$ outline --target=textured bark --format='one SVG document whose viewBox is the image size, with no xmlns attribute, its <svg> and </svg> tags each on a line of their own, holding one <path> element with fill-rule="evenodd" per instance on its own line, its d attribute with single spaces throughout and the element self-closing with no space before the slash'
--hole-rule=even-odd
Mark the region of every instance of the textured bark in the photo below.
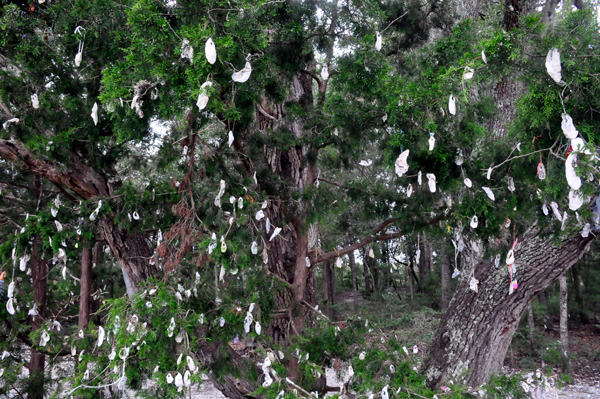
<svg viewBox="0 0 600 399">
<path fill-rule="evenodd" d="M 506 266 L 495 267 L 493 261 L 481 261 L 472 267 L 463 266 L 461 277 L 454 296 L 443 318 L 430 347 L 425 366 L 428 385 L 435 388 L 447 380 L 461 381 L 468 385 L 475 386 L 482 384 L 493 374 L 500 370 L 508 348 L 523 313 L 534 296 L 549 285 L 581 257 L 584 251 L 594 239 L 591 235 L 587 238 L 577 237 L 565 239 L 558 248 L 553 246 L 550 239 L 541 239 L 539 229 L 532 227 L 520 238 L 515 253 L 517 264 L 516 276 L 519 282 L 519 288 L 509 296 L 509 275 Z M 477 293 L 469 289 L 469 282 L 472 275 L 479 281 Z M 472 249 L 469 244 L 465 250 L 467 259 Z M 476 254 L 470 254 L 473 260 Z"/>
<path fill-rule="evenodd" d="M 368 261 L 368 257 L 366 249 L 363 253 L 363 274 L 365 282 L 365 288 L 366 296 L 370 297 L 373 291 L 373 286 L 372 281 L 369 270 Z"/>
<path fill-rule="evenodd" d="M 569 349 L 568 326 L 568 287 L 567 282 L 566 273 L 564 273 L 559 277 L 560 293 L 560 339 L 562 354 L 568 362 Z"/>
<path fill-rule="evenodd" d="M 450 262 L 447 256 L 443 255 L 440 260 L 441 268 L 441 307 L 442 311 L 446 311 L 451 298 L 450 287 Z"/>
<path fill-rule="evenodd" d="M 81 271 L 80 282 L 80 295 L 79 310 L 78 327 L 83 330 L 85 330 L 89 323 L 90 310 L 91 288 L 92 278 L 91 274 L 92 268 L 92 248 L 88 243 L 84 243 L 82 251 Z"/>
<path fill-rule="evenodd" d="M 41 326 L 46 314 L 47 300 L 47 262 L 41 258 L 39 251 L 41 246 L 41 240 L 39 236 L 36 236 L 32 247 L 31 264 L 33 296 L 34 303 L 36 303 L 39 316 L 31 317 L 30 323 L 32 331 L 38 330 Z M 31 348 L 30 355 L 29 369 L 31 378 L 28 388 L 28 398 L 35 399 L 43 399 L 45 355 Z"/>
</svg>

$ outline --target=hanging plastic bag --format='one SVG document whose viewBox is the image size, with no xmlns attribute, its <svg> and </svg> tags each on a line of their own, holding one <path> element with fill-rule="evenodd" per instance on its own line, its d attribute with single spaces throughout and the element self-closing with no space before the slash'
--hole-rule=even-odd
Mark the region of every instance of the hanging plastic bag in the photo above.
<svg viewBox="0 0 600 399">
<path fill-rule="evenodd" d="M 272 235 L 269 240 L 270 242 L 280 233 L 282 229 L 280 227 L 276 227 Z"/>
<path fill-rule="evenodd" d="M 464 179 L 464 184 L 469 188 L 473 187 L 472 186 L 472 182 L 471 179 L 467 178 Z"/>
<path fill-rule="evenodd" d="M 513 178 L 512 177 L 508 177 L 508 187 L 509 191 L 513 192 L 515 191 L 515 187 Z"/>
<path fill-rule="evenodd" d="M 251 247 L 251 252 L 254 256 L 255 255 L 258 253 L 258 247 L 256 241 L 253 241 Z"/>
<path fill-rule="evenodd" d="M 540 180 L 544 180 L 546 176 L 546 173 L 545 168 L 542 162 L 541 161 L 538 165 L 537 170 L 537 176 L 538 176 Z"/>
<path fill-rule="evenodd" d="M 545 201 L 542 206 L 543 213 L 547 216 L 549 214 L 549 210 Z"/>
<path fill-rule="evenodd" d="M 435 141 L 434 134 L 432 133 L 430 133 L 430 137 L 428 141 L 429 143 L 429 151 L 433 151 L 435 145 Z"/>
<path fill-rule="evenodd" d="M 395 171 L 398 176 L 402 178 L 403 174 L 407 172 L 409 168 L 409 166 L 407 162 L 407 158 L 409 154 L 410 151 L 407 149 L 400 154 L 395 163 Z"/>
<path fill-rule="evenodd" d="M 382 37 L 381 35 L 377 30 L 376 34 L 376 38 L 375 49 L 378 51 L 380 51 L 382 47 Z"/>
<path fill-rule="evenodd" d="M 452 95 L 450 95 L 449 99 L 449 103 L 448 107 L 450 114 L 455 115 L 456 115 L 456 107 L 455 102 L 456 100 L 454 96 Z"/>
<path fill-rule="evenodd" d="M 406 190 L 407 197 L 410 198 L 413 192 L 413 186 L 410 184 L 409 184 Z"/>
<path fill-rule="evenodd" d="M 559 210 L 558 209 L 558 204 L 555 202 L 551 202 L 550 206 L 553 211 L 554 214 L 558 221 L 562 222 L 562 216 Z"/>
<path fill-rule="evenodd" d="M 247 81 L 250 77 L 252 70 L 250 62 L 246 62 L 245 67 L 241 70 L 232 74 L 232 80 L 239 83 L 243 83 Z"/>
<path fill-rule="evenodd" d="M 471 228 L 476 229 L 478 226 L 478 217 L 475 215 L 474 215 L 471 220 L 470 224 Z"/>
<path fill-rule="evenodd" d="M 574 165 L 577 160 L 577 155 L 574 153 L 570 153 L 567 158 L 565 164 L 565 168 L 566 180 L 569 185 L 573 190 L 577 190 L 581 187 L 582 183 L 580 177 L 577 176 Z"/>
<path fill-rule="evenodd" d="M 583 238 L 587 238 L 589 236 L 590 230 L 590 223 L 587 223 L 583 228 L 581 235 Z"/>
<path fill-rule="evenodd" d="M 579 209 L 583 204 L 583 198 L 579 192 L 571 189 L 569 193 L 569 209 L 575 211 Z"/>
<path fill-rule="evenodd" d="M 482 188 L 485 192 L 489 198 L 490 199 L 493 201 L 495 201 L 495 197 L 494 194 L 490 188 L 486 187 L 482 187 Z"/>
<path fill-rule="evenodd" d="M 98 121 L 98 107 L 96 101 L 93 106 L 91 116 L 93 120 L 95 125 L 97 125 Z"/>
<path fill-rule="evenodd" d="M 16 124 L 19 122 L 19 118 L 11 118 L 3 123 L 3 129 L 6 131 L 11 124 Z"/>
<path fill-rule="evenodd" d="M 198 106 L 199 110 L 201 110 L 205 109 L 207 105 L 209 100 L 208 91 L 212 86 L 212 82 L 208 81 L 207 81 L 201 85 L 201 88 L 200 93 L 198 97 L 196 105 Z"/>
<path fill-rule="evenodd" d="M 477 293 L 478 291 L 478 287 L 479 279 L 478 281 L 475 277 L 471 277 L 469 285 L 469 288 L 473 291 Z"/>
<path fill-rule="evenodd" d="M 556 83 L 562 83 L 561 70 L 560 54 L 558 49 L 554 48 L 548 51 L 545 64 L 548 73 L 551 77 Z"/>
<path fill-rule="evenodd" d="M 463 79 L 465 80 L 469 80 L 473 78 L 474 72 L 474 70 L 473 69 L 469 67 L 465 67 L 463 75 Z"/>
<path fill-rule="evenodd" d="M 419 186 L 422 184 L 422 173 L 420 170 L 417 175 L 417 178 Z"/>
<path fill-rule="evenodd" d="M 80 66 L 82 59 L 82 54 L 84 45 L 85 33 L 85 28 L 81 27 L 82 26 L 77 26 L 74 32 L 75 34 L 79 34 L 80 36 L 78 51 L 75 58 L 75 66 L 78 67 Z"/>
<path fill-rule="evenodd" d="M 213 38 L 208 38 L 205 44 L 205 55 L 207 59 L 207 60 L 211 65 L 215 63 L 216 62 L 217 54 L 215 45 L 212 39 Z"/>
<path fill-rule="evenodd" d="M 37 94 L 35 93 L 31 95 L 31 97 L 32 105 L 34 109 L 38 109 L 39 107 L 39 99 Z"/>
<path fill-rule="evenodd" d="M 370 160 L 364 161 L 366 160 L 361 160 L 359 163 L 360 166 L 364 166 L 366 167 L 371 165 L 372 164 L 372 160 L 368 159 Z"/>
<path fill-rule="evenodd" d="M 485 53 L 483 49 L 481 52 L 481 57 L 484 63 L 487 64 L 487 58 Z"/>
<path fill-rule="evenodd" d="M 436 192 L 436 178 L 434 174 L 430 173 L 429 173 L 425 175 L 428 179 L 428 185 L 431 192 L 434 193 Z"/>
<path fill-rule="evenodd" d="M 564 113 L 560 116 L 562 117 L 561 126 L 563 133 L 567 139 L 571 140 L 575 139 L 578 135 L 579 133 L 575 127 L 572 119 L 569 114 Z"/>
<path fill-rule="evenodd" d="M 231 146 L 234 141 L 234 136 L 232 131 L 229 131 L 228 136 L 228 146 L 231 147 Z"/>
</svg>

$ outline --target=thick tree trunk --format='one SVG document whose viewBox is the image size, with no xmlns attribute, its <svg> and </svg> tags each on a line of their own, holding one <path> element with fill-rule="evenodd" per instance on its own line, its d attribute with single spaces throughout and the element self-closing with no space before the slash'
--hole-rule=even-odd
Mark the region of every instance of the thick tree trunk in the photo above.
<svg viewBox="0 0 600 399">
<path fill-rule="evenodd" d="M 578 307 L 580 322 L 583 324 L 589 324 L 590 320 L 584 308 L 584 298 L 582 288 L 580 273 L 579 268 L 580 266 L 577 264 L 572 266 L 571 271 L 572 271 L 574 288 L 577 303 Z"/>
<path fill-rule="evenodd" d="M 419 279 L 421 283 L 421 292 L 426 294 L 428 290 L 425 283 L 427 276 L 430 272 L 432 268 L 432 253 L 431 246 L 426 240 L 424 236 L 420 244 L 419 273 Z"/>
<path fill-rule="evenodd" d="M 441 307 L 442 311 L 446 311 L 451 298 L 450 287 L 450 262 L 447 256 L 443 255 L 440 260 L 441 268 Z"/>
<path fill-rule="evenodd" d="M 564 356 L 565 363 L 568 365 L 569 364 L 568 355 L 569 357 L 569 349 L 568 326 L 568 287 L 566 275 L 566 272 L 559 277 L 560 293 L 560 340 L 562 352 L 562 356 Z M 566 368 L 570 368 L 569 366 Z"/>
<path fill-rule="evenodd" d="M 103 175 L 81 161 L 74 153 L 66 166 L 43 158 L 33 153 L 22 143 L 16 139 L 6 140 L 0 139 L 0 157 L 24 170 L 31 172 L 38 176 L 45 178 L 62 188 L 70 190 L 80 197 L 87 200 L 111 196 L 113 187 Z M 148 263 L 153 251 L 141 233 L 135 232 L 128 235 L 126 230 L 116 227 L 109 216 L 103 216 L 101 223 L 103 236 L 110 246 L 123 271 L 129 295 L 137 293 L 137 285 L 144 280 L 157 274 L 156 268 Z M 76 198 L 71 196 L 72 200 Z"/>
<path fill-rule="evenodd" d="M 80 295 L 79 312 L 78 327 L 85 331 L 89 323 L 90 309 L 92 275 L 91 277 L 92 269 L 92 248 L 88 243 L 84 243 L 82 251 L 81 273 L 80 280 Z"/>
<path fill-rule="evenodd" d="M 492 374 L 500 370 L 510 343 L 519 323 L 522 314 L 533 297 L 548 286 L 583 255 L 584 251 L 594 239 L 591 235 L 587 238 L 577 237 L 565 239 L 559 247 L 553 247 L 551 239 L 539 239 L 540 231 L 533 226 L 520 238 L 515 253 L 519 286 L 513 293 L 509 295 L 509 276 L 507 267 L 503 266 L 496 268 L 493 261 L 481 261 L 472 268 L 464 268 L 454 296 L 443 318 L 430 347 L 425 366 L 428 385 L 435 388 L 447 380 L 460 381 L 472 386 L 477 386 L 485 382 Z M 478 280 L 478 292 L 469 289 L 471 276 Z M 472 250 L 469 245 L 463 252 Z"/>
<path fill-rule="evenodd" d="M 35 236 L 32 249 L 31 262 L 33 297 L 34 302 L 37 306 L 38 316 L 32 316 L 30 322 L 32 331 L 38 330 L 41 326 L 46 314 L 47 300 L 47 262 L 40 257 L 41 240 L 39 236 Z M 29 371 L 31 379 L 28 388 L 28 398 L 33 399 L 43 399 L 44 383 L 45 355 L 31 348 L 30 353 Z"/>
</svg>

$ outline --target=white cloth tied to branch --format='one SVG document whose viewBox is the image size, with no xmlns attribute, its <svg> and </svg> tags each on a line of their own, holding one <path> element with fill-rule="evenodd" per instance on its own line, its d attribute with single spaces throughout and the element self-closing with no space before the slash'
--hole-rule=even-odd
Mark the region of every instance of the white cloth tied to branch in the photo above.
<svg viewBox="0 0 600 399">
<path fill-rule="evenodd" d="M 19 122 L 19 118 L 11 118 L 3 123 L 3 129 L 6 131 L 11 124 L 16 124 Z"/>
<path fill-rule="evenodd" d="M 486 55 L 483 49 L 481 52 L 481 57 L 483 61 L 483 62 L 487 64 L 487 60 Z"/>
<path fill-rule="evenodd" d="M 231 147 L 231 146 L 234 141 L 234 136 L 232 131 L 229 131 L 228 136 L 228 146 Z"/>
<path fill-rule="evenodd" d="M 375 49 L 378 51 L 380 51 L 382 47 L 382 37 L 380 33 L 380 32 L 377 31 L 376 34 L 376 38 Z"/>
<path fill-rule="evenodd" d="M 97 125 L 98 121 L 98 106 L 96 102 L 95 102 L 92 108 L 92 111 L 91 116 L 93 120 L 95 125 Z"/>
<path fill-rule="evenodd" d="M 39 99 L 37 94 L 35 93 L 31 95 L 31 97 L 32 105 L 34 109 L 38 109 L 39 107 Z"/>
<path fill-rule="evenodd" d="M 321 71 L 321 78 L 324 80 L 328 80 L 329 76 L 328 68 L 327 65 L 323 65 Z"/>
<path fill-rule="evenodd" d="M 508 177 L 508 187 L 509 191 L 514 192 L 515 190 L 514 179 L 512 177 Z"/>
<path fill-rule="evenodd" d="M 555 47 L 548 52 L 546 59 L 545 65 L 548 73 L 551 77 L 556 83 L 562 83 L 561 70 L 560 52 Z"/>
<path fill-rule="evenodd" d="M 232 74 L 232 80 L 239 83 L 243 83 L 247 81 L 251 75 L 252 69 L 250 62 L 246 62 L 245 67 L 241 70 Z"/>
<path fill-rule="evenodd" d="M 554 214 L 558 221 L 562 222 L 562 216 L 559 210 L 558 209 L 558 204 L 555 202 L 551 202 L 550 206 L 553 211 Z"/>
<path fill-rule="evenodd" d="M 192 46 L 190 45 L 190 41 L 186 38 L 187 39 L 183 39 L 181 47 L 181 58 L 186 58 L 190 60 L 190 62 L 193 62 L 193 58 L 194 50 Z"/>
<path fill-rule="evenodd" d="M 577 175 L 574 166 L 577 160 L 577 155 L 574 153 L 570 153 L 565 163 L 565 168 L 566 180 L 570 187 L 574 190 L 578 190 L 582 184 L 581 179 Z"/>
<path fill-rule="evenodd" d="M 578 135 L 579 133 L 575 127 L 572 119 L 570 115 L 564 113 L 560 116 L 562 117 L 561 126 L 563 133 L 567 139 L 571 140 L 575 139 Z"/>
<path fill-rule="evenodd" d="M 482 188 L 490 199 L 493 201 L 495 201 L 495 197 L 494 194 L 490 188 L 486 187 L 482 187 Z"/>
<path fill-rule="evenodd" d="M 430 137 L 428 141 L 429 143 L 429 151 L 433 151 L 435 145 L 435 141 L 434 134 L 432 133 L 430 133 Z"/>
<path fill-rule="evenodd" d="M 456 101 L 455 97 L 451 94 L 449 98 L 449 103 L 448 107 L 449 111 L 452 115 L 456 115 L 456 108 L 455 101 Z"/>
<path fill-rule="evenodd" d="M 472 182 L 471 179 L 467 178 L 464 179 L 464 184 L 469 188 L 473 187 L 472 186 Z"/>
<path fill-rule="evenodd" d="M 76 55 L 75 59 L 75 63 L 76 67 L 79 67 L 81 63 L 82 59 L 82 53 L 84 45 L 85 32 L 85 28 L 81 27 L 82 26 L 77 26 L 74 32 L 75 34 L 79 34 L 81 38 L 80 39 L 78 48 L 78 52 Z"/>
<path fill-rule="evenodd" d="M 471 228 L 475 229 L 476 228 L 478 227 L 478 217 L 475 215 L 474 215 L 471 220 L 470 224 Z"/>
<path fill-rule="evenodd" d="M 465 67 L 463 75 L 463 79 L 466 80 L 472 79 L 474 74 L 474 72 L 473 68 L 467 67 Z"/>
<path fill-rule="evenodd" d="M 569 193 L 569 209 L 575 211 L 579 209 L 583 204 L 583 197 L 582 197 L 580 192 L 575 190 L 571 189 Z"/>
</svg>

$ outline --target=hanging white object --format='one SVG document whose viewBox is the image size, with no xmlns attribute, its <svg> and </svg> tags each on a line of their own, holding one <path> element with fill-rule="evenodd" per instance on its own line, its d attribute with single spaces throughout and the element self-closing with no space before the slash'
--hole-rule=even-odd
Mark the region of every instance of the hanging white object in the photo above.
<svg viewBox="0 0 600 399">
<path fill-rule="evenodd" d="M 456 268 L 455 267 L 452 275 L 452 277 L 453 279 L 459 276 L 460 275 L 460 271 Z"/>
<path fill-rule="evenodd" d="M 508 251 L 507 257 L 505 263 L 508 265 L 512 265 L 515 263 L 514 250 L 512 249 Z"/>
<path fill-rule="evenodd" d="M 583 204 L 583 198 L 579 192 L 571 189 L 569 193 L 569 209 L 575 211 L 579 209 Z"/>
<path fill-rule="evenodd" d="M 366 160 L 361 160 L 359 163 L 360 166 L 370 166 L 372 164 L 372 160 L 368 159 L 370 160 L 364 161 Z"/>
<path fill-rule="evenodd" d="M 244 321 L 244 329 L 246 333 L 249 333 L 251 324 L 253 320 L 253 318 L 250 312 L 247 312 L 247 314 Z"/>
<path fill-rule="evenodd" d="M 181 58 L 186 58 L 190 60 L 190 62 L 193 62 L 193 58 L 194 50 L 192 46 L 190 45 L 190 41 L 186 38 L 187 39 L 183 39 L 181 47 Z"/>
<path fill-rule="evenodd" d="M 570 153 L 565 163 L 565 168 L 566 180 L 569 185 L 573 190 L 577 190 L 581 187 L 582 183 L 580 177 L 577 176 L 574 166 L 574 164 L 577 160 L 577 155 L 574 153 Z"/>
<path fill-rule="evenodd" d="M 221 198 L 224 193 L 225 189 L 225 182 L 224 180 L 220 180 L 220 188 L 218 194 L 215 199 L 215 206 L 216 206 L 220 208 L 221 206 Z"/>
<path fill-rule="evenodd" d="M 55 224 L 58 232 L 61 232 L 63 229 L 63 227 L 61 223 L 57 220 L 55 220 Z"/>
<path fill-rule="evenodd" d="M 225 269 L 223 265 L 221 265 L 219 276 L 219 281 L 224 281 L 224 277 L 226 273 Z"/>
<path fill-rule="evenodd" d="M 455 163 L 457 166 L 461 166 L 463 163 L 464 162 L 462 150 L 459 148 L 457 151 L 457 155 L 455 159 Z"/>
<path fill-rule="evenodd" d="M 508 187 L 509 191 L 513 192 L 515 191 L 515 187 L 513 178 L 511 177 L 509 177 L 508 180 Z"/>
<path fill-rule="evenodd" d="M 201 85 L 201 89 L 198 97 L 196 105 L 198 106 L 199 110 L 201 110 L 205 109 L 207 105 L 209 100 L 208 91 L 212 86 L 212 82 L 208 81 Z"/>
<path fill-rule="evenodd" d="M 258 249 L 256 241 L 253 241 L 252 245 L 251 246 L 251 252 L 254 256 L 255 255 L 258 253 Z"/>
<path fill-rule="evenodd" d="M 487 172 L 487 179 L 489 180 L 491 179 L 492 167 L 490 167 Z"/>
<path fill-rule="evenodd" d="M 132 216 L 134 220 L 139 220 L 140 217 L 138 213 L 136 212 L 138 211 L 134 211 L 133 215 Z"/>
<path fill-rule="evenodd" d="M 82 26 L 77 26 L 74 32 L 75 34 L 79 34 L 80 36 L 78 51 L 75 58 L 75 66 L 78 67 L 80 66 L 82 59 L 82 55 L 84 44 L 85 32 L 85 28 L 81 27 Z"/>
<path fill-rule="evenodd" d="M 388 115 L 386 114 L 382 117 L 382 121 L 385 122 L 387 121 L 388 117 Z"/>
<path fill-rule="evenodd" d="M 25 271 L 26 269 L 27 262 L 31 259 L 30 255 L 26 254 L 24 254 L 20 259 L 20 265 L 19 267 L 21 271 Z"/>
<path fill-rule="evenodd" d="M 557 219 L 557 220 L 562 222 L 562 216 L 559 210 L 558 209 L 558 204 L 555 202 L 551 202 L 550 206 L 553 211 L 554 214 Z"/>
<path fill-rule="evenodd" d="M 256 213 L 255 218 L 258 222 L 259 221 L 265 217 L 264 211 L 260 210 Z"/>
<path fill-rule="evenodd" d="M 449 103 L 448 107 L 449 111 L 452 115 L 456 115 L 456 111 L 455 98 L 453 95 L 450 95 L 449 99 Z"/>
<path fill-rule="evenodd" d="M 537 174 L 540 180 L 544 180 L 546 176 L 546 173 L 545 168 L 542 162 L 538 163 Z"/>
<path fill-rule="evenodd" d="M 395 171 L 398 176 L 402 178 L 403 174 L 407 172 L 409 168 L 409 166 L 407 162 L 407 158 L 409 154 L 410 151 L 407 149 L 400 154 L 395 163 Z"/>
<path fill-rule="evenodd" d="M 257 321 L 256 320 L 255 329 L 256 333 L 259 335 L 261 334 L 261 330 L 262 330 L 260 323 Z"/>
<path fill-rule="evenodd" d="M 9 298 L 6 305 L 6 308 L 9 313 L 9 314 L 14 315 L 15 313 L 14 303 L 14 299 L 13 298 Z"/>
<path fill-rule="evenodd" d="M 477 293 L 478 291 L 478 285 L 479 281 L 474 277 L 471 277 L 469 287 L 471 290 Z"/>
<path fill-rule="evenodd" d="M 328 80 L 329 76 L 328 68 L 327 65 L 323 65 L 321 71 L 321 78 L 324 80 Z"/>
<path fill-rule="evenodd" d="M 173 376 L 169 373 L 166 377 L 166 381 L 168 384 L 172 384 L 174 380 Z"/>
<path fill-rule="evenodd" d="M 482 188 L 490 199 L 493 201 L 495 201 L 495 197 L 494 194 L 490 188 L 486 187 L 482 187 Z"/>
<path fill-rule="evenodd" d="M 375 256 L 374 252 L 372 248 L 371 247 L 369 251 L 369 255 L 371 258 L 375 258 Z"/>
<path fill-rule="evenodd" d="M 311 265 L 310 259 L 308 256 L 306 257 L 305 258 L 306 267 L 309 267 L 310 269 Z"/>
<path fill-rule="evenodd" d="M 380 51 L 382 46 L 382 37 L 381 35 L 377 30 L 376 34 L 376 38 L 375 49 L 378 51 Z"/>
<path fill-rule="evenodd" d="M 228 146 L 231 147 L 231 146 L 234 141 L 234 136 L 232 131 L 229 131 L 228 136 Z"/>
<path fill-rule="evenodd" d="M 270 242 L 280 233 L 282 229 L 278 227 L 277 226 L 274 230 L 273 234 L 272 235 L 269 240 Z"/>
<path fill-rule="evenodd" d="M 572 119 L 569 114 L 564 113 L 560 116 L 562 117 L 561 126 L 563 133 L 567 139 L 571 140 L 575 139 L 578 135 L 579 133 L 575 127 Z"/>
<path fill-rule="evenodd" d="M 381 393 L 381 398 L 384 399 L 389 399 L 388 388 L 387 384 L 382 390 Z"/>
<path fill-rule="evenodd" d="M 101 326 L 100 325 L 99 329 L 97 345 L 98 347 L 102 346 L 102 345 L 104 341 L 105 335 L 105 331 L 103 327 Z"/>
<path fill-rule="evenodd" d="M 32 105 L 34 109 L 38 109 L 39 107 L 39 99 L 36 93 L 35 93 L 31 95 L 31 97 Z"/>
<path fill-rule="evenodd" d="M 98 107 L 96 101 L 93 106 L 91 116 L 93 120 L 95 125 L 97 125 L 98 121 L 98 114 L 97 116 L 98 111 Z"/>
<path fill-rule="evenodd" d="M 520 153 L 521 151 L 521 147 L 520 149 L 521 143 L 522 142 L 518 142 L 516 146 L 517 149 Z"/>
<path fill-rule="evenodd" d="M 481 55 L 483 62 L 487 64 L 487 60 L 486 55 L 483 49 L 481 52 Z"/>
<path fill-rule="evenodd" d="M 207 60 L 211 65 L 215 63 L 216 61 L 217 56 L 215 44 L 211 38 L 208 38 L 205 44 L 205 55 L 207 59 Z"/>
<path fill-rule="evenodd" d="M 420 170 L 417 175 L 418 184 L 421 185 L 422 183 L 422 173 Z"/>
<path fill-rule="evenodd" d="M 478 227 L 478 217 L 475 215 L 474 215 L 471 220 L 470 224 L 471 228 L 475 229 L 476 228 Z"/>
<path fill-rule="evenodd" d="M 435 141 L 434 134 L 432 133 L 430 133 L 430 137 L 428 141 L 429 143 L 429 151 L 433 151 L 435 145 Z"/>
<path fill-rule="evenodd" d="M 568 215 L 566 211 L 565 211 L 563 215 L 561 226 L 561 231 L 565 229 L 566 223 L 567 218 L 568 220 Z"/>
<path fill-rule="evenodd" d="M 589 236 L 590 230 L 590 223 L 587 223 L 583 228 L 581 235 L 583 238 L 587 238 Z"/>
<path fill-rule="evenodd" d="M 551 77 L 556 83 L 562 83 L 561 70 L 560 54 L 558 49 L 554 48 L 548 51 L 545 64 L 548 73 Z"/>
<path fill-rule="evenodd" d="M 19 118 L 12 118 L 3 123 L 3 129 L 6 130 L 11 124 L 15 124 L 19 122 Z"/>
<path fill-rule="evenodd" d="M 471 179 L 467 178 L 464 179 L 464 184 L 469 188 L 473 187 L 472 186 L 472 182 Z"/>
<path fill-rule="evenodd" d="M 232 80 L 239 83 L 243 83 L 247 81 L 250 77 L 252 70 L 250 62 L 246 62 L 245 67 L 241 70 L 232 74 Z"/>
<path fill-rule="evenodd" d="M 185 387 L 190 387 L 191 385 L 190 375 L 190 371 L 188 370 L 185 371 L 183 378 L 183 382 Z"/>
<path fill-rule="evenodd" d="M 270 219 L 271 218 L 267 217 L 265 226 L 267 234 L 268 233 L 270 232 L 271 222 L 270 224 Z"/>
<path fill-rule="evenodd" d="M 50 339 L 50 336 L 48 332 L 44 329 L 41 335 L 40 340 L 40 346 L 46 346 Z"/>
<path fill-rule="evenodd" d="M 542 206 L 543 213 L 547 216 L 549 213 L 549 211 L 546 203 L 544 202 Z"/>
<path fill-rule="evenodd" d="M 425 175 L 428 179 L 428 185 L 431 192 L 434 193 L 436 192 L 436 178 L 434 174 L 430 173 L 429 173 Z"/>
<path fill-rule="evenodd" d="M 409 184 L 406 191 L 407 197 L 409 197 L 410 198 L 413 192 L 413 186 L 410 184 Z"/>
<path fill-rule="evenodd" d="M 463 75 L 463 79 L 466 80 L 472 79 L 474 74 L 474 70 L 473 69 L 469 67 L 465 67 Z"/>
<path fill-rule="evenodd" d="M 221 252 L 224 253 L 227 251 L 227 245 L 225 240 L 225 236 L 222 236 L 220 240 L 221 242 Z"/>
<path fill-rule="evenodd" d="M 359 356 L 359 360 L 363 360 L 365 359 L 366 351 L 365 353 L 364 351 L 360 353 Z"/>
<path fill-rule="evenodd" d="M 338 268 L 342 268 L 343 264 L 343 261 L 341 257 L 338 257 L 336 260 L 336 267 Z"/>
<path fill-rule="evenodd" d="M 418 346 L 414 345 L 413 348 L 413 354 L 417 354 L 419 351 Z"/>
<path fill-rule="evenodd" d="M 181 374 L 180 373 L 176 373 L 178 374 L 175 377 L 175 383 L 176 387 L 180 388 L 183 387 L 183 378 Z"/>
</svg>

